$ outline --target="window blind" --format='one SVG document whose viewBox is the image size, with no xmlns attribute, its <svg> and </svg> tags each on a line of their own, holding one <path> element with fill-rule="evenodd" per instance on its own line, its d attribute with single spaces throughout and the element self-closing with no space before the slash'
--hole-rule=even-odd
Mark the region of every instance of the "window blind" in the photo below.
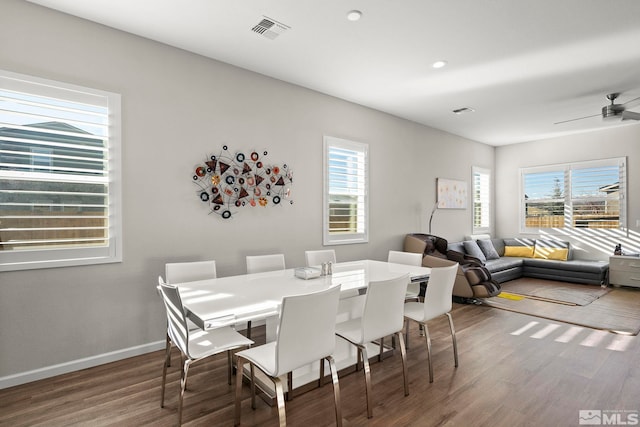
<svg viewBox="0 0 640 427">
<path fill-rule="evenodd" d="M 473 207 L 473 225 L 474 231 L 487 231 L 490 227 L 490 211 L 490 199 L 491 195 L 490 190 L 490 172 L 485 169 L 474 167 L 472 168 L 473 182 L 473 198 L 474 202 Z"/>
<path fill-rule="evenodd" d="M 43 254 L 35 258 L 41 261 L 51 261 L 62 255 L 51 250 L 74 249 L 73 258 L 95 258 L 98 254 L 76 252 L 84 248 L 102 248 L 112 255 L 115 228 L 112 223 L 114 218 L 112 184 L 114 180 L 111 161 L 110 116 L 113 112 L 113 98 L 108 94 L 94 93 L 35 80 L 31 81 L 10 75 L 0 75 L 0 249 L 5 257 L 10 253 L 41 251 L 49 250 L 50 257 Z M 14 258 L 20 263 L 20 255 Z"/>
<path fill-rule="evenodd" d="M 367 189 L 367 149 L 366 145 L 334 138 L 328 138 L 325 149 L 326 153 L 325 184 L 325 243 L 352 243 L 356 241 L 366 241 L 367 235 L 368 206 Z"/>
</svg>

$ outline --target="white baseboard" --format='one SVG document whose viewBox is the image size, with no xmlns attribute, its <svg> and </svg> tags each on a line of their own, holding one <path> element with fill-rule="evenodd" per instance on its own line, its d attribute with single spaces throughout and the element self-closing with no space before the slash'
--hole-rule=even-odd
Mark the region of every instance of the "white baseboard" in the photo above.
<svg viewBox="0 0 640 427">
<path fill-rule="evenodd" d="M 7 388 L 39 380 L 104 364 L 136 356 L 163 349 L 165 348 L 165 340 L 150 343 L 106 353 L 41 368 L 30 371 L 15 374 L 3 377 L 0 377 L 0 389 Z"/>
<path fill-rule="evenodd" d="M 49 366 L 25 372 L 14 374 L 0 378 L 0 389 L 3 389 L 47 378 L 92 367 L 164 349 L 166 342 L 163 340 L 111 352 Z M 253 326 L 258 326 L 266 324 L 264 320 L 253 321 Z M 235 327 L 239 331 L 246 329 L 246 323 Z"/>
</svg>

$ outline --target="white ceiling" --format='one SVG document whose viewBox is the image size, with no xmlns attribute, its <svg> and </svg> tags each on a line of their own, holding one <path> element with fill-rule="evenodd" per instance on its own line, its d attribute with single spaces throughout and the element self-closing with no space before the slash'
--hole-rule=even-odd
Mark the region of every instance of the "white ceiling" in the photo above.
<svg viewBox="0 0 640 427">
<path fill-rule="evenodd" d="M 598 114 L 607 102 L 606 93 L 621 92 L 618 104 L 640 97 L 640 0 L 630 0 L 215 0 L 29 0 L 32 2 L 334 96 L 484 143 L 502 145 L 621 125 L 639 125 L 636 121 L 603 121 L 600 116 L 558 125 L 554 122 Z M 290 27 L 272 40 L 251 30 L 265 16 Z M 358 22 L 347 21 L 346 13 L 352 9 L 362 10 L 363 16 Z M 448 66 L 434 70 L 430 64 L 439 59 L 448 60 Z M 476 112 L 456 115 L 451 110 L 469 106 Z M 639 105 L 628 110 L 640 112 Z"/>
</svg>

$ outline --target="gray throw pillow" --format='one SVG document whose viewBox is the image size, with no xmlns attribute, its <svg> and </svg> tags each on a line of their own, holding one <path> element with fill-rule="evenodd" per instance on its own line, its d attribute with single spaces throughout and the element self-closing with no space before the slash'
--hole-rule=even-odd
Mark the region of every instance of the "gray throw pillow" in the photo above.
<svg viewBox="0 0 640 427">
<path fill-rule="evenodd" d="M 487 260 L 498 259 L 500 258 L 491 240 L 487 239 L 485 240 L 478 240 L 477 243 L 479 247 L 485 256 Z"/>
<path fill-rule="evenodd" d="M 478 245 L 475 240 L 471 240 L 467 241 L 464 241 L 463 243 L 466 253 L 478 259 L 483 262 L 487 260 L 486 259 L 485 255 L 482 251 Z"/>
</svg>

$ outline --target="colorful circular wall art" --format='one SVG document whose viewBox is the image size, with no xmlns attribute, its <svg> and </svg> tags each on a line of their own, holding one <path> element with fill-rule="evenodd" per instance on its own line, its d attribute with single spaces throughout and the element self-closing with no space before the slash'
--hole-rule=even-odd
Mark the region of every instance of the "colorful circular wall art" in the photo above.
<svg viewBox="0 0 640 427">
<path fill-rule="evenodd" d="M 195 166 L 192 178 L 194 183 L 198 186 L 196 193 L 201 201 L 208 204 L 211 212 L 217 214 L 225 219 L 231 218 L 235 210 L 246 206 L 253 207 L 279 206 L 285 203 L 294 204 L 291 198 L 292 172 L 287 164 L 273 165 L 266 162 L 267 151 L 259 152 L 255 151 L 230 153 L 227 145 L 223 145 L 221 154 L 211 156 L 201 164 Z"/>
</svg>

